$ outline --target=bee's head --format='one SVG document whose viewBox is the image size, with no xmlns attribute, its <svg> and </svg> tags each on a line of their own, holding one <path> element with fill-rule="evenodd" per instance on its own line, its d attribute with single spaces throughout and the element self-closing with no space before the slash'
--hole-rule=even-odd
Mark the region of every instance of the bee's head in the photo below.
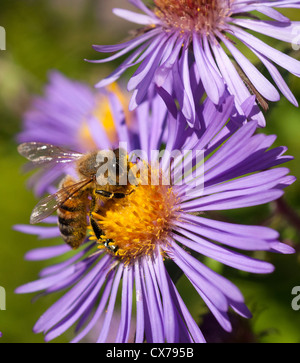
<svg viewBox="0 0 300 363">
<path fill-rule="evenodd" d="M 81 158 L 78 163 L 77 168 L 79 174 L 87 178 L 94 178 L 96 175 L 99 165 L 97 161 L 97 156 L 98 152 L 93 152 L 91 153 L 86 155 Z"/>
</svg>

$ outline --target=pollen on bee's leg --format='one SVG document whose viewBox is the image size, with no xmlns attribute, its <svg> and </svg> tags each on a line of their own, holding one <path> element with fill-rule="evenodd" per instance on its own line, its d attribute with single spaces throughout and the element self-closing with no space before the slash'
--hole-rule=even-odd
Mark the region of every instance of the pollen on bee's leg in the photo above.
<svg viewBox="0 0 300 363">
<path fill-rule="evenodd" d="M 93 215 L 103 232 L 103 238 L 98 241 L 99 248 L 103 248 L 105 241 L 112 240 L 115 251 L 112 249 L 108 251 L 124 263 L 129 264 L 139 257 L 147 255 L 151 256 L 158 245 L 167 245 L 168 236 L 171 230 L 178 211 L 178 199 L 171 186 L 161 185 L 139 185 L 134 192 L 121 199 L 117 200 L 111 199 Z"/>
</svg>

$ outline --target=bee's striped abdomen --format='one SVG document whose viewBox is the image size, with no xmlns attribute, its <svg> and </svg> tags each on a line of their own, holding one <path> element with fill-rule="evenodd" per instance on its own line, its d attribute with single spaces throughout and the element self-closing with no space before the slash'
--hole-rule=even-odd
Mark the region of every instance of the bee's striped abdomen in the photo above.
<svg viewBox="0 0 300 363">
<path fill-rule="evenodd" d="M 86 236 L 87 222 L 87 204 L 88 200 L 87 195 L 87 189 L 83 189 L 72 195 L 59 207 L 57 211 L 58 215 L 58 224 L 61 235 L 64 241 L 74 249 L 78 248 L 83 242 Z M 71 177 L 67 177 L 62 183 L 62 188 L 64 188 L 75 183 Z"/>
</svg>

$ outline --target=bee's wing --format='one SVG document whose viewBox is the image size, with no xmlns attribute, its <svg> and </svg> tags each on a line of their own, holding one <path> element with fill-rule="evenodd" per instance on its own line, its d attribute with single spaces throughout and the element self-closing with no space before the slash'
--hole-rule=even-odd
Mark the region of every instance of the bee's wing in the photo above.
<svg viewBox="0 0 300 363">
<path fill-rule="evenodd" d="M 92 182 L 92 179 L 85 179 L 81 181 L 70 186 L 65 187 L 60 189 L 57 193 L 50 195 L 40 201 L 35 207 L 32 212 L 30 219 L 30 224 L 35 224 L 40 222 L 44 219 L 49 216 L 61 206 L 70 198 L 75 194 L 81 189 L 87 185 Z"/>
<path fill-rule="evenodd" d="M 18 146 L 18 152 L 30 161 L 30 165 L 34 167 L 38 166 L 42 166 L 44 167 L 50 164 L 64 163 L 68 163 L 78 159 L 83 155 L 80 153 L 72 151 L 56 146 L 50 144 L 46 144 L 37 142 L 27 142 L 29 143 L 24 143 Z"/>
</svg>

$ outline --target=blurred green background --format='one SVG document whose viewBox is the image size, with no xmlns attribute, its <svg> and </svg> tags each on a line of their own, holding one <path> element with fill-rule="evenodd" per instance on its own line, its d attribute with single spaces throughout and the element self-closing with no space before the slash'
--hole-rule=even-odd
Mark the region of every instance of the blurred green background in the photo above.
<svg viewBox="0 0 300 363">
<path fill-rule="evenodd" d="M 39 270 L 48 264 L 45 262 L 27 262 L 23 257 L 28 250 L 59 241 L 39 241 L 33 236 L 27 236 L 12 230 L 14 224 L 27 223 L 36 200 L 25 186 L 27 176 L 21 174 L 20 169 L 25 161 L 17 154 L 15 136 L 21 130 L 22 114 L 29 106 L 32 95 L 41 94 L 50 69 L 57 69 L 69 77 L 87 82 L 92 86 L 113 69 L 114 63 L 99 65 L 87 63 L 84 59 L 97 59 L 100 55 L 92 50 L 91 44 L 110 44 L 121 41 L 132 25 L 111 15 L 112 7 L 130 7 L 125 1 L 117 0 L 10 0 L 1 2 L 0 11 L 0 25 L 6 29 L 7 42 L 5 51 L 0 51 L 0 168 L 1 172 L 0 187 L 0 228 L 1 232 L 0 253 L 0 285 L 6 289 L 6 311 L 0 311 L 0 330 L 3 334 L 0 342 L 43 342 L 43 336 L 34 334 L 32 328 L 38 318 L 58 297 L 54 295 L 42 298 L 33 303 L 31 301 L 34 295 L 15 295 L 14 290 L 20 285 L 37 278 Z M 237 333 L 225 339 L 232 341 L 243 341 L 252 340 L 260 342 L 300 342 L 300 311 L 294 311 L 291 307 L 292 296 L 291 291 L 294 286 L 300 286 L 300 225 L 299 221 L 300 209 L 300 182 L 298 181 L 286 191 L 284 202 L 288 211 L 283 213 L 282 207 L 276 203 L 227 213 L 221 217 L 234 222 L 267 225 L 280 231 L 282 240 L 294 246 L 298 251 L 295 255 L 289 256 L 260 253 L 255 256 L 272 262 L 277 268 L 274 274 L 266 276 L 259 276 L 242 273 L 207 260 L 209 265 L 236 283 L 243 293 L 247 303 L 254 316 L 249 322 L 237 321 Z M 283 98 L 276 106 L 272 106 L 267 116 L 268 125 L 264 132 L 278 135 L 276 145 L 286 145 L 295 159 L 288 165 L 293 175 L 300 179 L 300 112 Z M 183 297 L 196 319 L 202 320 L 206 311 L 197 295 L 182 277 L 178 284 Z M 300 81 L 295 77 L 283 73 L 294 94 L 300 101 Z M 292 52 L 291 45 L 267 40 L 284 52 Z M 300 20 L 300 10 L 284 11 L 292 20 Z M 72 330 L 54 341 L 59 342 L 67 342 L 72 334 Z M 300 52 L 293 52 L 293 56 L 300 59 Z"/>
</svg>

